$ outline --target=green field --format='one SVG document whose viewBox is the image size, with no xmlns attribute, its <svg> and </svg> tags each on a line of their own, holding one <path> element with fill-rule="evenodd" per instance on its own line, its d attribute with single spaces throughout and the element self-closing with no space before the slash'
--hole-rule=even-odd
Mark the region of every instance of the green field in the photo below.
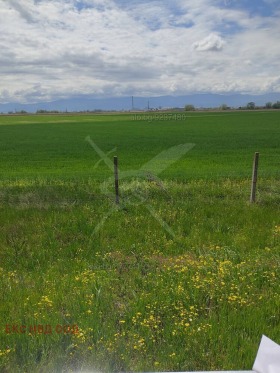
<svg viewBox="0 0 280 373">
<path fill-rule="evenodd" d="M 0 372 L 65 372 L 87 370 L 115 372 L 124 371 L 178 371 L 251 369 L 262 333 L 280 343 L 280 285 L 279 281 L 280 243 L 280 112 L 254 112 L 166 114 L 121 114 L 99 115 L 52 115 L 0 116 L 0 281 L 1 285 L 0 320 Z M 260 152 L 259 178 L 256 204 L 249 203 L 253 156 L 256 151 Z M 112 162 L 114 154 L 118 156 L 120 172 L 120 204 L 116 207 L 113 193 Z"/>
</svg>

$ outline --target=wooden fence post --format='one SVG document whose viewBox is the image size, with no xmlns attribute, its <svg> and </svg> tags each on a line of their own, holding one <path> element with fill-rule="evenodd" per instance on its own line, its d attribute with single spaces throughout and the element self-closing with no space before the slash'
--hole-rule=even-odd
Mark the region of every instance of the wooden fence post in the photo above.
<svg viewBox="0 0 280 373">
<path fill-rule="evenodd" d="M 116 204 L 119 204 L 119 186 L 118 169 L 118 157 L 116 156 L 114 156 L 114 169 L 115 185 L 116 202 Z"/>
<path fill-rule="evenodd" d="M 251 189 L 251 193 L 250 202 L 253 203 L 256 201 L 256 197 L 257 181 L 258 174 L 259 156 L 259 152 L 256 152 L 254 158 L 253 167 L 252 182 Z"/>
</svg>

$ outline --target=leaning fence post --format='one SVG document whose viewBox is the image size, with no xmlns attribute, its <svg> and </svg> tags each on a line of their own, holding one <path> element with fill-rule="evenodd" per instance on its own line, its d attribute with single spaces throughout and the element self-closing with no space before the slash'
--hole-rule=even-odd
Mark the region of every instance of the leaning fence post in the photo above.
<svg viewBox="0 0 280 373">
<path fill-rule="evenodd" d="M 116 204 L 119 204 L 119 187 L 118 170 L 118 157 L 116 156 L 114 156 L 114 169 L 115 185 L 116 202 Z"/>
<path fill-rule="evenodd" d="M 256 201 L 256 196 L 257 182 L 258 172 L 259 156 L 259 152 L 256 152 L 254 158 L 253 167 L 252 182 L 251 189 L 251 193 L 250 202 L 253 203 Z"/>
</svg>

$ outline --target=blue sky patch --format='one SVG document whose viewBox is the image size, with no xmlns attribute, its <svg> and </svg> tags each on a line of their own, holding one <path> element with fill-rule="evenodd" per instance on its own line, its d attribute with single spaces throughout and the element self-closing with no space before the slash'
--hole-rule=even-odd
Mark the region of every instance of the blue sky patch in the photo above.
<svg viewBox="0 0 280 373">
<path fill-rule="evenodd" d="M 255 1 L 249 0 L 245 0 L 241 1 L 235 0 L 222 0 L 220 5 L 224 8 L 235 9 L 240 10 L 244 10 L 250 14 L 251 16 L 255 16 L 270 17 L 274 15 L 276 10 L 280 8 L 280 1 L 276 1 L 254 0 Z"/>
</svg>

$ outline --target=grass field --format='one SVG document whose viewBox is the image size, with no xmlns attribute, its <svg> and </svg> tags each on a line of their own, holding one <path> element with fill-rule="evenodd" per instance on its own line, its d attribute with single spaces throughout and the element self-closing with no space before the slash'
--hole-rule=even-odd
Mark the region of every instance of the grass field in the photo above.
<svg viewBox="0 0 280 373">
<path fill-rule="evenodd" d="M 106 371 L 171 371 L 251 369 L 262 333 L 280 343 L 280 285 L 279 280 L 280 216 L 280 112 L 193 113 L 151 116 L 126 114 L 98 115 L 0 116 L 0 295 L 0 372 L 64 372 L 85 370 Z M 256 205 L 249 204 L 253 154 L 260 151 L 259 182 Z M 113 197 L 112 160 L 115 154 L 119 159 L 121 204 L 116 208 Z M 185 149 L 179 144 L 194 144 Z"/>
</svg>

